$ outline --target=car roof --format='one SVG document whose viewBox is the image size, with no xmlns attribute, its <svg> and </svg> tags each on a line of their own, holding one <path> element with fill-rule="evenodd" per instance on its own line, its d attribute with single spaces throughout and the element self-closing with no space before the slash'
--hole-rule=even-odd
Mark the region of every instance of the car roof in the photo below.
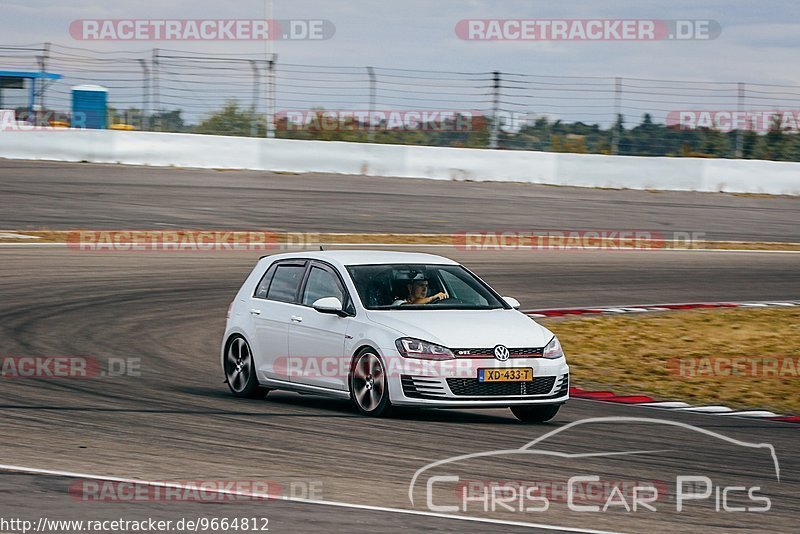
<svg viewBox="0 0 800 534">
<path fill-rule="evenodd" d="M 309 251 L 288 253 L 266 256 L 270 260 L 298 258 L 315 259 L 337 263 L 347 266 L 352 265 L 391 264 L 432 264 L 459 265 L 455 261 L 445 257 L 431 254 L 411 252 L 368 250 L 333 250 L 329 251 Z"/>
</svg>

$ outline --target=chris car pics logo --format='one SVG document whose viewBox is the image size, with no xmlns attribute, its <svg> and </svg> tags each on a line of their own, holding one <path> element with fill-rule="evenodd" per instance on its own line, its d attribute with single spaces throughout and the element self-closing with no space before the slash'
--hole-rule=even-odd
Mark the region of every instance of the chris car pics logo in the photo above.
<svg viewBox="0 0 800 534">
<path fill-rule="evenodd" d="M 613 512 L 642 513 L 663 511 L 677 513 L 763 513 L 773 508 L 768 491 L 774 481 L 780 482 L 780 467 L 775 449 L 770 443 L 751 443 L 678 421 L 632 417 L 599 417 L 575 421 L 531 441 L 518 448 L 476 452 L 430 462 L 416 471 L 408 485 L 408 496 L 412 506 L 420 505 L 436 513 L 508 512 L 534 514 L 556 509 L 585 514 Z M 593 425 L 602 425 L 607 431 L 615 425 L 648 425 L 648 432 L 686 435 L 710 450 L 718 446 L 730 456 L 740 455 L 750 465 L 763 465 L 762 472 L 744 474 L 716 469 L 702 471 L 702 466 L 693 469 L 684 466 L 665 477 L 663 466 L 683 465 L 680 455 L 693 454 L 686 446 L 659 446 L 657 450 L 626 449 L 608 451 L 605 446 L 588 445 L 590 451 L 561 452 L 558 445 L 571 436 L 591 429 Z M 658 465 L 661 471 L 652 477 L 619 475 L 611 476 L 618 469 L 626 469 L 640 457 L 648 458 L 644 465 Z M 468 473 L 488 473 L 493 461 L 502 466 L 503 478 L 490 479 L 464 475 Z M 536 469 L 543 467 L 542 477 L 537 477 Z M 653 456 L 667 461 L 653 463 Z M 516 467 L 519 477 L 512 476 Z M 604 458 L 608 465 L 600 465 Z"/>
</svg>

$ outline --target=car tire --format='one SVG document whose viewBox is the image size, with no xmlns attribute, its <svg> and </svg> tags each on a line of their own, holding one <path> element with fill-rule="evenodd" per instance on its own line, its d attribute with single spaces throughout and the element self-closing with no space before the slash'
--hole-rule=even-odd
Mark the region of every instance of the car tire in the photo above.
<svg viewBox="0 0 800 534">
<path fill-rule="evenodd" d="M 227 385 L 234 396 L 245 398 L 264 398 L 269 390 L 260 386 L 256 374 L 256 370 L 250 346 L 246 339 L 240 336 L 234 336 L 229 341 L 226 347 L 223 368 Z"/>
<path fill-rule="evenodd" d="M 390 415 L 392 406 L 389 398 L 388 381 L 383 362 L 374 349 L 368 348 L 362 350 L 354 357 L 349 380 L 350 399 L 361 414 L 374 417 L 385 417 Z"/>
<path fill-rule="evenodd" d="M 558 412 L 561 406 L 557 404 L 551 404 L 553 405 L 515 406 L 510 407 L 510 409 L 516 418 L 520 421 L 526 423 L 542 423 L 551 420 Z"/>
</svg>

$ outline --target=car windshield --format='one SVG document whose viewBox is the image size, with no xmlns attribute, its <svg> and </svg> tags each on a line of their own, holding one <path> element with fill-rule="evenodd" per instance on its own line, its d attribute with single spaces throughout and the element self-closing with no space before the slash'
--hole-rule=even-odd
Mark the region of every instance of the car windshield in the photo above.
<svg viewBox="0 0 800 534">
<path fill-rule="evenodd" d="M 448 309 L 482 310 L 507 308 L 494 291 L 464 268 L 458 265 L 431 265 L 383 264 L 381 265 L 360 265 L 347 267 L 364 307 L 371 310 Z"/>
</svg>

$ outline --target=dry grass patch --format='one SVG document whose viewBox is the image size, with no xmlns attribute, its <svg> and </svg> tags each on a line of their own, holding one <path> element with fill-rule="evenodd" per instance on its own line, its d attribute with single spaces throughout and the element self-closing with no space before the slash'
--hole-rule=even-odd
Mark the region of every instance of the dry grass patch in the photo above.
<svg viewBox="0 0 800 534">
<path fill-rule="evenodd" d="M 762 408 L 784 413 L 800 414 L 800 369 L 796 366 L 800 358 L 800 308 L 694 310 L 643 315 L 543 319 L 539 320 L 558 335 L 566 352 L 574 385 L 587 388 L 609 388 L 619 393 L 648 394 L 660 398 L 697 403 L 718 403 L 735 408 Z M 748 357 L 742 369 L 751 369 L 753 364 L 764 364 L 763 358 L 777 358 L 782 365 L 776 374 L 759 366 L 761 376 L 712 376 L 714 368 L 708 366 L 711 357 L 726 358 Z M 695 367 L 684 366 L 703 376 L 682 377 L 675 358 L 701 358 Z"/>
</svg>

